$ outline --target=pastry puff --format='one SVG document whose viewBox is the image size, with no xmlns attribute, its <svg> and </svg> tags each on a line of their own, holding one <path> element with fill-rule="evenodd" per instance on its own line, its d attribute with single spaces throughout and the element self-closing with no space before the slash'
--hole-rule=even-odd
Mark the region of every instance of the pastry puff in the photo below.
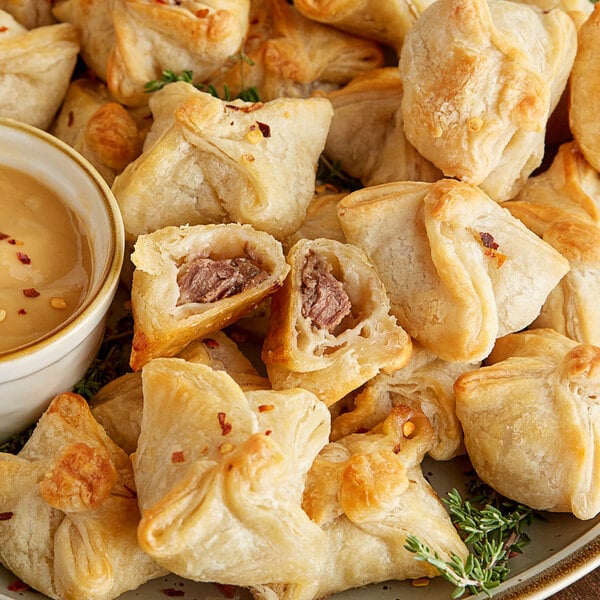
<svg viewBox="0 0 600 600">
<path fill-rule="evenodd" d="M 434 181 L 442 177 L 441 171 L 420 155 L 406 139 L 401 109 L 403 89 L 398 67 L 386 67 L 374 70 L 355 78 L 344 87 L 326 95 L 332 104 L 334 112 L 325 147 L 325 154 L 335 163 L 339 162 L 341 169 L 350 175 L 361 180 L 364 186 L 402 180 Z"/>
<path fill-rule="evenodd" d="M 172 357 L 152 360 L 143 370 L 144 409 L 138 448 L 133 458 L 138 495 L 142 516 L 138 530 L 138 538 L 143 549 L 159 563 L 174 573 L 193 580 L 247 586 L 286 581 L 302 584 L 315 579 L 326 559 L 326 537 L 300 507 L 305 477 L 315 457 L 327 442 L 329 431 L 329 411 L 312 393 L 300 389 L 280 391 L 242 391 L 228 374 Z"/>
<path fill-rule="evenodd" d="M 314 193 L 317 161 L 324 146 L 333 111 L 328 100 L 322 98 L 300 99 L 277 99 L 267 103 L 226 102 L 199 91 L 189 84 L 180 82 L 168 85 L 152 97 L 151 106 L 155 119 L 142 154 L 117 177 L 112 188 L 122 211 L 126 235 L 129 240 L 168 225 L 197 224 L 233 221 L 250 224 L 279 238 L 294 232 L 301 224 Z"/>
<path fill-rule="evenodd" d="M 502 201 L 513 197 L 529 175 L 541 162 L 544 151 L 544 137 L 547 121 L 566 85 L 577 47 L 576 27 L 573 21 L 560 9 L 545 11 L 524 4 L 502 0 L 442 0 L 432 4 L 408 33 L 401 51 L 400 68 L 404 91 L 402 109 L 406 137 L 413 146 L 447 176 L 480 186 L 493 200 Z"/>
<path fill-rule="evenodd" d="M 61 23 L 39 27 L 30 31 L 21 25 L 7 12 L 0 10 L 0 116 L 24 122 L 42 129 L 47 129 L 59 108 L 66 92 L 76 63 L 79 50 L 79 43 L 76 29 L 71 25 Z"/>
<path fill-rule="evenodd" d="M 263 100 L 272 100 L 279 97 L 308 97 L 317 91 L 325 92 L 338 88 L 356 76 L 384 64 L 384 54 L 382 48 L 374 41 L 343 32 L 305 17 L 285 0 L 253 0 L 251 5 L 249 30 L 244 44 L 244 52 L 253 64 L 237 60 L 233 65 L 228 62 L 209 79 L 219 91 L 225 85 L 234 97 L 241 92 L 243 87 L 255 86 Z"/>
<path fill-rule="evenodd" d="M 9 13 L 22 25 L 29 30 L 39 27 L 54 24 L 56 21 L 51 12 L 52 7 L 52 3 L 38 0 L 0 0 L 0 9 Z"/>
<path fill-rule="evenodd" d="M 58 115 L 48 131 L 63 140 L 90 161 L 107 182 L 111 186 L 116 175 L 141 154 L 144 138 L 149 128 L 149 108 L 135 111 L 129 111 L 111 97 L 105 85 L 98 80 L 78 79 L 70 84 Z"/>
<path fill-rule="evenodd" d="M 259 302 L 281 286 L 289 269 L 280 243 L 267 233 L 257 231 L 248 225 L 224 224 L 218 225 L 168 227 L 138 238 L 131 259 L 135 266 L 131 294 L 134 330 L 130 363 L 133 370 L 138 370 L 152 358 L 176 355 L 191 342 L 229 325 L 256 306 Z"/>
<path fill-rule="evenodd" d="M 94 417 L 102 425 L 113 440 L 129 454 L 135 451 L 141 427 L 143 401 L 142 384 L 142 371 L 138 371 L 122 375 L 101 388 L 90 401 Z M 207 337 L 192 342 L 177 355 L 189 362 L 204 364 L 214 369 L 227 372 L 238 384 L 242 390 L 269 389 L 270 385 L 268 379 L 260 376 L 256 370 L 234 342 L 222 332 L 216 330 Z"/>
<path fill-rule="evenodd" d="M 353 192 L 340 201 L 338 208 L 342 227 L 349 242 L 362 247 L 374 265 L 388 292 L 393 313 L 404 328 L 426 348 L 444 360 L 471 363 L 480 361 L 489 353 L 497 337 L 522 329 L 535 319 L 548 295 L 569 269 L 568 261 L 474 185 L 443 178 L 435 183 L 399 182 L 374 186 Z"/>
<path fill-rule="evenodd" d="M 600 512 L 600 408 L 597 401 L 600 396 L 600 348 L 590 345 L 581 345 L 551 330 L 540 329 L 511 335 L 498 340 L 497 348 L 490 358 L 490 365 L 460 376 L 455 385 L 457 413 L 463 427 L 465 444 L 474 467 L 482 480 L 505 496 L 536 509 L 557 512 L 571 512 L 580 519 L 591 519 Z"/>
<path fill-rule="evenodd" d="M 600 81 L 598 74 L 600 67 L 600 8 L 596 4 L 592 13 L 578 31 L 578 50 L 573 66 L 570 79 L 569 104 L 569 122 L 572 133 L 586 159 L 596 170 L 600 172 L 600 119 L 594 109 L 598 104 L 600 97 Z"/>
<path fill-rule="evenodd" d="M 0 561 L 18 577 L 38 591 L 55 600 L 110 600 L 166 572 L 138 547 L 136 532 L 140 516 L 137 502 L 131 461 L 124 451 L 114 444 L 93 417 L 85 400 L 72 392 L 56 396 L 42 416 L 31 437 L 18 455 L 0 454 L 0 538 Z"/>
<path fill-rule="evenodd" d="M 435 437 L 428 454 L 435 460 L 447 460 L 464 453 L 461 427 L 456 415 L 453 385 L 460 374 L 479 368 L 479 363 L 471 364 L 443 361 L 424 348 L 417 342 L 413 340 L 413 351 L 409 362 L 402 368 L 389 374 L 381 373 L 368 382 L 354 399 L 353 405 L 348 412 L 343 412 L 333 420 L 330 439 L 333 441 L 357 431 L 370 429 L 385 419 L 393 407 L 400 404 L 420 409 L 424 413 L 432 425 Z"/>
<path fill-rule="evenodd" d="M 405 547 L 407 535 L 415 535 L 444 561 L 454 554 L 465 559 L 467 551 L 439 498 L 424 477 L 420 465 L 424 454 L 430 446 L 433 435 L 430 424 L 421 411 L 398 404 L 381 424 L 366 433 L 349 435 L 327 445 L 316 458 L 308 474 L 302 505 L 311 519 L 321 526 L 328 539 L 328 550 L 320 577 L 307 586 L 275 586 L 254 589 L 255 598 L 270 600 L 311 600 L 363 585 L 391 580 L 438 576 L 436 568 L 416 559 Z"/>
<path fill-rule="evenodd" d="M 305 16 L 316 21 L 328 24 L 366 38 L 376 40 L 400 51 L 405 35 L 414 24 L 425 9 L 431 4 L 433 0 L 366 0 L 359 2 L 352 0 L 294 0 L 294 6 Z"/>
<path fill-rule="evenodd" d="M 390 313 L 390 304 L 384 287 L 365 254 L 357 246 L 322 238 L 314 240 L 300 240 L 292 247 L 287 256 L 290 272 L 282 288 L 273 295 L 269 325 L 261 354 L 273 388 L 284 389 L 297 386 L 310 390 L 330 406 L 373 377 L 381 370 L 390 371 L 404 366 L 409 359 L 412 347 L 410 338 Z"/>
</svg>

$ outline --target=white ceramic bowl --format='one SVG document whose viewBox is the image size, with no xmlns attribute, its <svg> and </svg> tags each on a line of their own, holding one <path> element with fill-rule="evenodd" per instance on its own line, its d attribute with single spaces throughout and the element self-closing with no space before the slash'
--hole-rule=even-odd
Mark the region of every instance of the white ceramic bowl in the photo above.
<svg viewBox="0 0 600 600">
<path fill-rule="evenodd" d="M 117 290 L 124 252 L 124 231 L 119 209 L 109 187 L 93 167 L 80 155 L 58 139 L 34 127 L 8 119 L 0 119 L 0 164 L 23 171 L 37 179 L 53 191 L 78 215 L 86 230 L 91 250 L 93 266 L 88 290 L 82 303 L 72 316 L 58 328 L 41 338 L 18 349 L 0 354 L 0 442 L 24 430 L 37 420 L 56 394 L 70 390 L 81 378 L 95 357 L 103 336 L 108 310 Z"/>
</svg>

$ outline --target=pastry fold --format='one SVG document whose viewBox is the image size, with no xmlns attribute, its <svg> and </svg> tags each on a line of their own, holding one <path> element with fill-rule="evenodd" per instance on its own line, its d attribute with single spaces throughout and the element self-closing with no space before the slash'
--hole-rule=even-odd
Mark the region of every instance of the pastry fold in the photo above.
<svg viewBox="0 0 600 600">
<path fill-rule="evenodd" d="M 401 367 L 408 361 L 412 348 L 410 338 L 390 313 L 390 305 L 385 288 L 365 254 L 355 246 L 323 238 L 313 240 L 299 240 L 288 253 L 287 260 L 291 269 L 284 284 L 272 297 L 269 325 L 261 354 L 274 389 L 283 389 L 297 386 L 310 390 L 329 406 L 373 377 L 381 370 L 390 371 Z"/>
<path fill-rule="evenodd" d="M 488 365 L 474 372 L 461 375 L 455 385 L 457 413 L 463 427 L 465 444 L 473 465 L 481 479 L 502 494 L 535 509 L 557 512 L 570 512 L 580 519 L 591 519 L 600 512 L 600 486 L 597 474 L 600 467 L 598 460 L 600 446 L 599 409 L 596 399 L 600 393 L 600 348 L 575 342 L 552 330 L 537 329 L 507 336 L 498 340 Z"/>
<path fill-rule="evenodd" d="M 24 122 L 42 129 L 47 129 L 59 108 L 66 92 L 75 67 L 79 50 L 79 43 L 76 29 L 71 25 L 61 23 L 39 27 L 30 31 L 21 25 L 7 12 L 0 10 L 0 116 Z"/>
<path fill-rule="evenodd" d="M 320 526 L 327 536 L 328 548 L 320 577 L 305 585 L 284 585 L 253 588 L 255 598 L 274 600 L 311 600 L 363 585 L 391 580 L 437 576 L 439 571 L 430 565 L 416 559 L 405 547 L 407 535 L 415 535 L 444 561 L 453 554 L 465 558 L 467 550 L 454 527 L 444 506 L 422 474 L 420 463 L 432 440 L 431 427 L 421 411 L 398 405 L 381 424 L 366 433 L 350 435 L 329 444 L 319 453 L 308 474 L 303 500 L 303 507 L 314 522 Z"/>
<path fill-rule="evenodd" d="M 431 184 L 422 182 L 398 182 L 365 188 L 347 195 L 338 205 L 341 223 L 347 239 L 363 249 L 374 265 L 386 288 L 394 314 L 407 332 L 429 350 L 444 360 L 470 363 L 482 360 L 490 351 L 496 338 L 524 328 L 536 318 L 549 293 L 569 270 L 568 261 L 478 188 L 459 181 L 444 179 Z"/>
<path fill-rule="evenodd" d="M 260 98 L 267 101 L 280 97 L 308 97 L 317 92 L 326 92 L 340 87 L 359 74 L 384 65 L 384 52 L 377 43 L 362 36 L 351 35 L 307 18 L 301 14 L 287 0 L 252 0 L 250 13 L 248 33 L 243 47 L 245 55 L 252 62 L 236 60 L 233 65 L 230 61 L 212 75 L 210 80 L 219 93 L 226 87 L 234 97 L 246 88 L 256 87 Z"/>
<path fill-rule="evenodd" d="M 281 286 L 289 269 L 280 243 L 267 233 L 257 231 L 248 225 L 224 224 L 218 225 L 168 227 L 138 238 L 131 259 L 135 266 L 131 294 L 134 330 L 130 362 L 132 368 L 137 371 L 153 357 L 174 356 L 191 342 L 232 323 Z"/>
<path fill-rule="evenodd" d="M 32 436 L 18 455 L 0 454 L 0 511 L 6 518 L 0 519 L 0 561 L 18 577 L 36 590 L 55 600 L 110 600 L 166 572 L 141 550 L 137 542 L 137 527 L 140 519 L 131 462 L 126 453 L 114 444 L 93 417 L 85 400 L 76 394 L 66 393 L 56 397 L 40 420 Z"/>
<path fill-rule="evenodd" d="M 122 211 L 126 236 L 130 240 L 168 225 L 219 223 L 231 221 L 250 224 L 279 238 L 294 232 L 301 224 L 314 193 L 317 161 L 324 145 L 333 111 L 328 100 L 322 98 L 302 99 L 277 99 L 267 103 L 246 103 L 240 100 L 229 102 L 220 100 L 185 83 L 171 83 L 152 97 L 151 106 L 155 121 L 147 137 L 143 153 L 116 178 L 112 188 Z"/>
<path fill-rule="evenodd" d="M 54 24 L 56 21 L 52 13 L 52 3 L 48 2 L 40 2 L 37 0 L 0 0 L 0 10 L 8 12 L 22 25 L 29 30 L 39 27 Z"/>
<path fill-rule="evenodd" d="M 514 196 L 532 171 L 541 163 L 544 151 L 544 135 L 548 118 L 557 104 L 566 85 L 577 48 L 577 34 L 574 22 L 560 9 L 543 11 L 525 4 L 503 0 L 442 0 L 431 5 L 407 34 L 400 56 L 400 69 L 404 91 L 402 109 L 406 137 L 420 153 L 440 169 L 445 175 L 480 186 L 493 200 L 502 201 Z"/>
<path fill-rule="evenodd" d="M 228 374 L 204 366 L 173 358 L 152 360 L 143 370 L 144 410 L 138 448 L 133 458 L 138 495 L 142 516 L 138 531 L 139 543 L 157 562 L 173 572 L 193 580 L 247 586 L 286 581 L 302 584 L 316 577 L 325 559 L 325 535 L 300 507 L 305 476 L 316 455 L 327 442 L 329 431 L 329 414 L 324 404 L 307 390 L 265 391 L 242 391 Z"/>
<path fill-rule="evenodd" d="M 405 137 L 401 107 L 403 88 L 398 67 L 385 67 L 372 70 L 355 78 L 344 87 L 326 95 L 332 104 L 334 112 L 325 147 L 325 154 L 345 172 L 361 181 L 365 187 L 395 181 L 413 180 L 432 182 L 442 177 L 441 171 L 419 154 Z"/>
</svg>

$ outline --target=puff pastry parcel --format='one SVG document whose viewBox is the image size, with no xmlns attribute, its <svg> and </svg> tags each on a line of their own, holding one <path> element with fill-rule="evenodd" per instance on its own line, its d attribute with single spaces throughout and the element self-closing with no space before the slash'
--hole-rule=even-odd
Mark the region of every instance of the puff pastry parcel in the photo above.
<svg viewBox="0 0 600 600">
<path fill-rule="evenodd" d="M 426 348 L 444 360 L 472 363 L 482 360 L 490 351 L 496 338 L 524 328 L 536 318 L 549 293 L 569 270 L 568 261 L 478 188 L 459 181 L 443 179 L 435 183 L 399 182 L 365 188 L 349 194 L 338 205 L 340 220 L 348 241 L 364 249 L 380 275 L 390 298 L 393 313 L 404 328 Z"/>
<path fill-rule="evenodd" d="M 124 451 L 113 443 L 93 417 L 85 400 L 76 394 L 66 393 L 56 397 L 41 418 L 31 437 L 18 455 L 0 454 L 0 534 L 0 561 L 18 577 L 36 590 L 55 600 L 110 600 L 166 572 L 141 550 L 137 542 L 137 527 L 140 520 L 131 461 Z"/>
<path fill-rule="evenodd" d="M 307 18 L 300 13 L 287 0 L 253 0 L 251 4 L 248 33 L 243 48 L 246 56 L 253 64 L 235 59 L 234 63 L 228 62 L 211 76 L 210 81 L 220 91 L 225 85 L 234 98 L 243 88 L 256 87 L 262 100 L 272 100 L 279 97 L 308 97 L 316 91 L 326 92 L 338 88 L 359 74 L 384 64 L 384 52 L 376 42 L 340 31 Z"/>
<path fill-rule="evenodd" d="M 153 357 L 174 356 L 191 342 L 230 324 L 253 308 L 264 298 L 280 287 L 289 269 L 280 243 L 267 233 L 257 231 L 248 225 L 224 224 L 219 225 L 168 227 L 138 238 L 131 259 L 135 266 L 131 292 L 134 332 L 130 363 L 134 370 L 138 370 Z"/>
<path fill-rule="evenodd" d="M 0 116 L 15 119 L 43 129 L 47 129 L 59 108 L 66 92 L 75 67 L 79 50 L 79 43 L 76 29 L 71 25 L 61 23 L 39 27 L 30 31 L 21 25 L 7 12 L 0 10 Z"/>
<path fill-rule="evenodd" d="M 386 67 L 373 70 L 357 77 L 341 89 L 332 92 L 327 95 L 332 104 L 334 112 L 325 147 L 325 154 L 334 162 L 339 162 L 341 168 L 350 175 L 361 180 L 364 186 L 403 180 L 434 181 L 442 177 L 442 172 L 420 154 L 406 139 L 401 108 L 403 88 L 398 67 Z"/>
<path fill-rule="evenodd" d="M 557 104 L 566 85 L 577 47 L 577 37 L 575 23 L 560 9 L 543 11 L 525 4 L 503 0 L 442 0 L 431 5 L 408 33 L 401 51 L 400 68 L 404 91 L 402 107 L 406 137 L 421 154 L 442 170 L 444 174 L 479 186 L 494 199 L 501 201 L 513 197 L 529 175 L 541 162 L 544 151 L 544 134 L 549 115 Z"/>
<path fill-rule="evenodd" d="M 315 579 L 325 561 L 326 535 L 302 510 L 301 501 L 305 476 L 315 457 L 328 440 L 329 414 L 325 406 L 312 393 L 300 389 L 281 391 L 242 391 L 228 374 L 204 366 L 173 358 L 152 360 L 143 370 L 144 409 L 139 444 L 133 459 L 142 518 L 138 530 L 140 545 L 160 564 L 175 573 L 194 580 L 248 586 L 286 581 L 302 584 Z"/>
<path fill-rule="evenodd" d="M 317 162 L 324 145 L 333 111 L 328 100 L 322 98 L 302 99 L 277 99 L 267 103 L 247 103 L 240 100 L 229 102 L 220 100 L 185 83 L 180 82 L 168 85 L 152 97 L 151 106 L 155 120 L 141 156 L 127 167 L 115 180 L 113 190 L 122 212 L 127 239 L 131 239 L 168 225 L 215 223 L 231 221 L 250 224 L 279 238 L 291 233 L 299 227 L 313 197 Z"/>
<path fill-rule="evenodd" d="M 600 393 L 600 348 L 575 342 L 551 330 L 539 329 L 500 338 L 487 366 L 459 377 L 455 385 L 457 412 L 463 428 L 466 447 L 472 462 L 480 478 L 502 494 L 535 509 L 559 512 L 571 512 L 580 519 L 591 519 L 600 512 L 599 444 L 600 436 L 600 408 L 597 401 Z"/>
<path fill-rule="evenodd" d="M 389 371 L 402 367 L 409 359 L 412 347 L 410 338 L 390 313 L 390 305 L 384 286 L 364 253 L 353 245 L 322 238 L 315 240 L 299 240 L 286 256 L 291 269 L 283 287 L 272 296 L 269 326 L 261 354 L 274 389 L 302 387 L 313 392 L 329 406 L 373 377 L 381 370 Z"/>
<path fill-rule="evenodd" d="M 351 588 L 384 581 L 436 576 L 439 572 L 433 567 L 418 560 L 404 547 L 408 535 L 415 535 L 444 560 L 455 554 L 464 558 L 467 551 L 441 502 L 422 474 L 420 463 L 432 440 L 431 427 L 421 411 L 398 405 L 380 425 L 365 433 L 350 435 L 328 445 L 319 453 L 308 474 L 303 500 L 303 508 L 327 535 L 328 549 L 320 577 L 305 585 L 270 586 L 254 589 L 255 598 L 270 600 L 312 600 Z"/>
<path fill-rule="evenodd" d="M 56 21 L 52 13 L 52 3 L 38 0 L 0 0 L 0 9 L 9 13 L 22 25 L 29 30 L 39 27 L 54 24 Z"/>
</svg>

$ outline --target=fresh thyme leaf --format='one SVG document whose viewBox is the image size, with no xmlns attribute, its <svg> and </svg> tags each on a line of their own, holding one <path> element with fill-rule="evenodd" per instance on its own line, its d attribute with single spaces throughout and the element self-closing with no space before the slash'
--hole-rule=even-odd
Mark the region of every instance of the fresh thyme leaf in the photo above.
<svg viewBox="0 0 600 600">
<path fill-rule="evenodd" d="M 319 184 L 323 185 L 328 184 L 339 190 L 344 190 L 353 191 L 363 187 L 361 182 L 342 171 L 340 161 L 332 162 L 323 154 L 320 155 L 318 164 L 316 178 Z"/>
<path fill-rule="evenodd" d="M 528 507 L 505 499 L 482 483 L 470 487 L 478 494 L 472 499 L 463 499 L 455 488 L 443 500 L 447 506 L 452 520 L 459 534 L 471 552 L 464 561 L 454 553 L 446 562 L 414 536 L 409 536 L 405 547 L 414 554 L 416 560 L 427 562 L 438 569 L 440 575 L 455 586 L 452 598 L 459 598 L 467 591 L 473 594 L 483 593 L 491 598 L 491 591 L 506 579 L 510 573 L 507 561 L 522 550 L 529 538 L 523 530 L 532 520 L 534 511 Z"/>
</svg>

